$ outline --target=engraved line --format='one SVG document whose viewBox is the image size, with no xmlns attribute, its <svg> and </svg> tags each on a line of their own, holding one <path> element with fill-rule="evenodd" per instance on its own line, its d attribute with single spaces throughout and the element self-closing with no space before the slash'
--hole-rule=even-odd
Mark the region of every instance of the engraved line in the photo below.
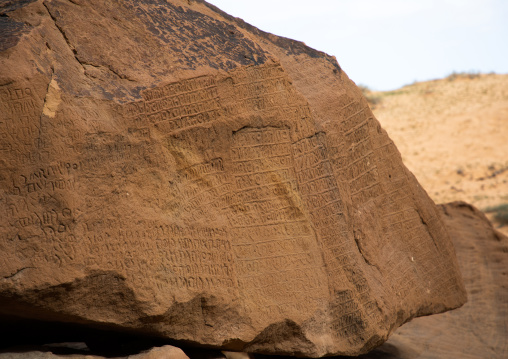
<svg viewBox="0 0 508 359">
<path fill-rule="evenodd" d="M 358 180 L 367 174 L 371 172 L 376 169 L 377 169 L 377 165 L 374 165 L 365 171 L 354 177 L 350 182 L 353 182 Z"/>
<path fill-rule="evenodd" d="M 331 174 L 327 174 L 320 177 L 315 178 L 305 182 L 301 182 L 300 185 L 302 186 L 306 184 L 318 181 L 322 179 L 327 178 L 335 179 Z M 331 187 L 327 187 L 330 188 L 335 188 L 335 186 Z"/>
<path fill-rule="evenodd" d="M 368 122 L 370 119 L 371 118 L 367 119 L 362 122 L 351 129 L 349 131 L 345 132 L 345 136 L 347 136 L 364 126 L 366 124 L 368 124 Z"/>
<path fill-rule="evenodd" d="M 276 155 L 268 157 L 251 158 L 240 160 L 235 160 L 229 161 L 232 163 L 250 162 L 256 160 L 268 158 L 286 157 L 289 157 L 290 155 L 290 153 L 288 153 L 289 154 Z"/>
<path fill-rule="evenodd" d="M 210 86 L 199 88 L 198 89 L 185 92 L 178 93 L 174 95 L 170 95 L 158 98 L 153 99 L 148 101 L 143 101 L 147 104 L 149 104 L 158 101 L 175 98 L 176 97 L 201 91 L 206 92 L 204 91 L 209 89 L 216 88 L 217 88 L 217 85 L 210 85 Z M 163 86 L 155 88 L 153 89 L 160 89 L 164 88 L 170 85 L 163 85 Z M 219 96 L 215 96 L 217 97 L 212 97 L 215 98 L 219 98 Z"/>
<path fill-rule="evenodd" d="M 250 174 L 252 175 L 268 173 L 268 172 L 279 173 L 276 171 L 281 170 L 289 170 L 292 168 L 290 167 L 284 167 L 282 168 L 272 169 L 264 171 L 248 172 L 236 174 L 235 172 L 234 177 L 243 177 Z M 243 191 L 243 188 L 242 189 Z"/>
<path fill-rule="evenodd" d="M 300 271 L 306 269 L 317 269 L 325 267 L 323 266 L 325 265 L 319 266 L 308 266 L 288 269 L 275 271 L 263 272 L 259 274 L 251 275 L 244 275 L 238 274 L 239 277 L 243 279 L 248 278 L 252 278 L 262 276 L 287 272 L 293 271 L 295 272 Z M 260 289 L 269 287 L 270 285 L 267 286 L 258 288 Z M 306 278 L 302 278 L 304 282 Z M 324 288 L 324 286 L 326 285 L 322 284 Z M 277 284 L 272 284 L 275 285 Z"/>
<path fill-rule="evenodd" d="M 264 244 L 283 241 L 291 241 L 292 239 L 299 238 L 312 238 L 312 235 L 308 234 L 292 235 L 287 235 L 281 234 L 286 237 L 262 241 L 258 242 L 240 243 L 231 243 L 232 247 L 249 246 L 255 246 L 259 244 Z"/>
<path fill-rule="evenodd" d="M 265 227 L 275 225 L 291 223 L 303 223 L 301 222 L 307 223 L 307 220 L 305 219 L 301 220 L 298 220 L 274 222 L 261 224 L 257 224 L 245 226 L 232 226 L 232 228 L 237 229 L 246 228 L 261 227 Z"/>
<path fill-rule="evenodd" d="M 310 255 L 312 253 L 306 252 L 299 252 L 297 253 L 287 253 L 276 255 L 266 257 L 252 258 L 237 258 L 237 260 L 244 262 L 249 261 L 253 261 L 260 260 L 258 261 L 269 259 L 284 257 L 288 257 L 288 256 L 292 257 L 293 256 Z"/>
<path fill-rule="evenodd" d="M 361 112 L 363 112 L 366 108 L 364 107 L 360 109 L 360 110 L 353 114 L 347 117 L 344 122 L 345 122 L 355 116 Z"/>
<path fill-rule="evenodd" d="M 351 164 L 347 167 L 348 169 L 354 165 L 358 162 L 366 158 L 374 153 L 373 149 L 372 151 L 371 149 L 369 152 L 356 160 L 350 163 Z"/>
<path fill-rule="evenodd" d="M 264 78 L 259 80 L 248 82 L 242 82 L 234 85 L 235 87 L 238 86 L 252 84 L 262 82 L 267 82 L 273 80 L 282 79 L 286 79 L 286 77 L 284 76 L 279 76 L 281 77 L 276 77 Z M 290 82 L 288 81 L 287 81 L 288 83 Z"/>
<path fill-rule="evenodd" d="M 250 148 L 264 146 L 282 145 L 285 144 L 291 144 L 291 142 L 289 140 L 288 142 L 284 142 L 268 143 L 257 144 L 253 145 L 241 146 L 237 146 L 233 147 L 232 145 L 231 149 L 244 148 Z"/>
<path fill-rule="evenodd" d="M 213 98 L 207 99 L 200 101 L 196 102 L 192 102 L 190 103 L 172 107 L 164 107 L 161 109 L 154 111 L 150 112 L 146 111 L 144 114 L 148 116 L 159 113 L 163 111 L 174 110 L 182 108 L 189 107 L 195 105 L 197 105 L 208 102 L 212 102 L 215 104 L 219 98 L 220 97 L 215 97 Z M 207 111 L 212 111 L 217 109 L 211 109 Z M 219 109 L 220 107 L 216 108 Z M 190 115 L 185 115 L 188 116 Z"/>
<path fill-rule="evenodd" d="M 381 185 L 379 184 L 381 183 L 377 182 L 373 184 L 366 187 L 364 187 L 357 191 L 353 193 L 352 192 L 352 196 L 356 195 L 360 193 L 377 185 Z"/>
</svg>

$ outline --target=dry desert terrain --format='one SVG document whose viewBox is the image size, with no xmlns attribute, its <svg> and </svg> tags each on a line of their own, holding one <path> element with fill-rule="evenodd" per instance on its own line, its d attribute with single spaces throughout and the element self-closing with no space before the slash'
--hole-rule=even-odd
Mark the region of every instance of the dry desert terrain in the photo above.
<svg viewBox="0 0 508 359">
<path fill-rule="evenodd" d="M 415 83 L 394 91 L 366 93 L 376 116 L 397 146 L 405 163 L 436 203 L 445 203 L 460 200 L 468 202 L 485 211 L 508 203 L 508 75 L 490 74 L 454 74 L 444 79 Z M 495 220 L 495 211 L 487 214 L 498 229 L 507 235 L 508 227 Z"/>
</svg>

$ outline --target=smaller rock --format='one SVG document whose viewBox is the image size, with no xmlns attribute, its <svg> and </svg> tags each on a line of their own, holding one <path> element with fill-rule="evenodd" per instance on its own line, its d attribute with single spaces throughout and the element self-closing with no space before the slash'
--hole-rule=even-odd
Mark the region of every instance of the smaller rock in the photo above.
<svg viewBox="0 0 508 359">
<path fill-rule="evenodd" d="M 170 345 L 166 345 L 161 347 L 155 347 L 149 350 L 136 355 L 129 356 L 128 359 L 189 359 L 189 357 L 179 348 Z"/>
<path fill-rule="evenodd" d="M 126 356 L 110 358 L 111 359 L 190 359 L 181 349 L 170 345 L 159 347 L 154 347 L 144 352 L 138 354 Z M 68 359 L 70 355 L 64 355 L 56 354 L 51 351 L 41 351 L 31 349 L 34 351 L 21 351 L 0 353 L 0 359 Z M 93 355 L 72 354 L 72 359 L 106 359 L 106 357 Z M 47 346 L 45 348 L 41 350 L 47 350 Z"/>
<path fill-rule="evenodd" d="M 223 351 L 223 352 L 227 359 L 250 359 L 254 357 L 251 354 L 243 352 L 237 352 Z"/>
<path fill-rule="evenodd" d="M 51 352 L 47 352 L 41 351 L 35 350 L 37 351 L 17 352 L 12 352 L 0 353 L 0 359 L 61 359 L 68 358 L 68 356 L 62 355 L 58 355 Z M 99 359 L 99 357 L 96 357 L 84 355 L 74 355 L 72 359 L 89 359 L 93 358 L 95 359 Z"/>
</svg>

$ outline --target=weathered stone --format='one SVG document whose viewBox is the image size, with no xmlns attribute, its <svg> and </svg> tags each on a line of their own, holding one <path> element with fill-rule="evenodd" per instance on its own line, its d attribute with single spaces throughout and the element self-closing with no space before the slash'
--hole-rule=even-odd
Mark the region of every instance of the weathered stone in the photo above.
<svg viewBox="0 0 508 359">
<path fill-rule="evenodd" d="M 0 33 L 0 206 L 0 314 L 80 324 L 92 327 L 125 330 L 230 350 L 311 356 L 363 353 L 384 342 L 392 331 L 414 317 L 445 311 L 464 304 L 465 293 L 450 240 L 433 203 L 404 166 L 396 148 L 375 119 L 360 92 L 333 58 L 295 41 L 262 32 L 201 1 L 125 1 L 41 0 L 4 5 L 1 26 L 10 30 Z"/>
<path fill-rule="evenodd" d="M 508 237 L 494 229 L 484 214 L 471 205 L 463 202 L 453 202 L 439 206 L 445 224 L 449 231 L 457 252 L 457 256 L 468 294 L 468 302 L 458 310 L 437 315 L 415 319 L 396 332 L 386 343 L 361 358 L 363 359 L 424 359 L 483 358 L 502 359 L 508 357 L 508 273 L 507 269 L 508 257 Z"/>
<path fill-rule="evenodd" d="M 70 357 L 74 359 L 104 359 L 107 357 L 85 354 L 77 354 L 73 353 L 71 356 L 67 354 L 56 354 L 49 350 L 43 351 L 29 350 L 27 351 L 21 351 L 0 353 L 0 359 L 64 359 Z M 141 353 L 133 355 L 118 357 L 108 357 L 114 359 L 189 359 L 189 357 L 179 348 L 169 345 L 159 347 L 155 347 Z"/>
<path fill-rule="evenodd" d="M 224 353 L 227 359 L 253 359 L 253 356 L 250 354 L 242 352 L 226 352 L 228 351 L 224 352 Z"/>
<path fill-rule="evenodd" d="M 135 355 L 129 356 L 128 359 L 189 359 L 189 357 L 179 348 L 169 345 L 165 345 L 167 346 L 153 348 L 145 352 Z"/>
</svg>

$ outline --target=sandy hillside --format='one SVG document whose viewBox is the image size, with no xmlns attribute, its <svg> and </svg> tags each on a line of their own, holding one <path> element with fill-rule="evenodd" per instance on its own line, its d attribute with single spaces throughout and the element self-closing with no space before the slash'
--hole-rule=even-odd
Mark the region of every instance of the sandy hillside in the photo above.
<svg viewBox="0 0 508 359">
<path fill-rule="evenodd" d="M 508 203 L 508 75 L 474 75 L 464 74 L 450 76 L 444 79 L 412 84 L 395 91 L 367 93 L 367 97 L 376 102 L 373 111 L 397 146 L 407 167 L 412 171 L 436 203 L 444 203 L 459 200 L 468 202 L 483 210 Z M 508 234 L 508 224 L 499 229 Z M 491 220 L 494 214 L 489 214 Z"/>
</svg>

